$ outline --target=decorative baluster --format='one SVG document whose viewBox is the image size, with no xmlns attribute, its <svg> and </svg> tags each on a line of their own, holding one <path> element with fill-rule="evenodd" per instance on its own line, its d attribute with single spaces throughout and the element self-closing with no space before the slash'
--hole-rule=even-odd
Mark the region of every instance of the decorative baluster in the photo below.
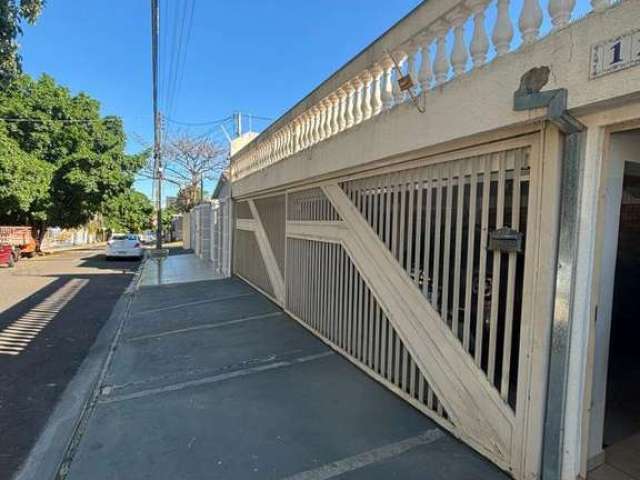
<svg viewBox="0 0 640 480">
<path fill-rule="evenodd" d="M 510 0 L 498 0 L 497 7 L 497 16 L 492 39 L 496 49 L 497 56 L 503 55 L 509 52 L 513 35 L 513 28 L 509 12 Z"/>
<path fill-rule="evenodd" d="M 373 78 L 371 74 L 367 69 L 359 76 L 363 85 L 362 89 L 363 93 L 362 108 L 362 115 L 363 121 L 369 119 L 372 114 L 372 108 L 371 104 L 372 98 L 371 92 L 372 86 L 372 82 Z"/>
<path fill-rule="evenodd" d="M 416 58 L 420 50 L 420 46 L 418 43 L 411 41 L 407 47 L 407 51 L 409 54 L 407 58 L 407 72 L 411 77 L 411 81 L 414 86 L 410 90 L 416 93 L 418 82 L 418 66 L 416 62 Z M 406 97 L 410 96 L 407 92 Z"/>
<path fill-rule="evenodd" d="M 382 77 L 384 70 L 380 65 L 376 63 L 373 66 L 371 71 L 372 75 L 372 116 L 378 115 L 381 111 L 383 107 L 382 94 Z"/>
<path fill-rule="evenodd" d="M 318 142 L 320 135 L 318 131 L 319 123 L 320 125 L 318 114 L 318 108 L 315 104 L 311 109 L 311 139 L 314 145 Z"/>
<path fill-rule="evenodd" d="M 399 80 L 403 73 L 403 68 L 406 58 L 406 52 L 399 50 L 393 53 L 393 57 L 396 59 L 397 69 L 395 64 L 394 67 L 395 76 L 392 89 L 394 104 L 398 104 L 403 102 L 405 97 L 405 93 L 400 89 Z"/>
<path fill-rule="evenodd" d="M 342 132 L 346 127 L 346 101 L 347 95 L 345 91 L 341 88 L 337 90 L 337 94 L 339 98 L 339 104 L 340 106 L 338 119 L 339 131 Z"/>
<path fill-rule="evenodd" d="M 274 146 L 273 139 L 271 138 L 267 140 L 267 165 L 269 165 L 273 162 L 274 150 Z"/>
<path fill-rule="evenodd" d="M 440 85 L 446 81 L 448 77 L 450 65 L 446 50 L 446 35 L 448 31 L 448 24 L 442 21 L 440 21 L 434 25 L 434 31 L 437 41 L 436 57 L 434 64 L 435 81 L 436 85 Z"/>
<path fill-rule="evenodd" d="M 305 148 L 304 143 L 304 119 L 303 115 L 302 115 L 298 117 L 298 129 L 299 133 L 298 140 L 298 151 L 302 151 Z"/>
<path fill-rule="evenodd" d="M 303 148 L 305 149 L 309 147 L 310 143 L 310 113 L 306 110 L 303 115 Z"/>
<path fill-rule="evenodd" d="M 465 73 L 468 56 L 467 49 L 464 38 L 464 24 L 468 17 L 468 11 L 460 6 L 447 16 L 447 20 L 451 23 L 454 33 L 454 44 L 451 56 L 451 63 L 453 68 L 454 76 L 459 76 Z"/>
<path fill-rule="evenodd" d="M 539 0 L 524 0 L 519 20 L 519 24 L 524 46 L 537 40 L 539 34 L 539 30 L 542 22 L 542 10 L 539 4 Z"/>
<path fill-rule="evenodd" d="M 307 142 L 307 119 L 306 112 L 302 115 L 300 127 L 301 125 L 301 150 L 307 149 L 306 148 L 308 143 Z"/>
<path fill-rule="evenodd" d="M 383 108 L 386 110 L 393 106 L 393 93 L 392 76 L 392 72 L 394 64 L 390 57 L 386 56 L 383 60 L 382 66 L 384 71 L 384 75 L 382 89 L 382 100 Z"/>
<path fill-rule="evenodd" d="M 353 112 L 354 102 L 354 96 L 355 90 L 353 86 L 349 83 L 348 83 L 343 87 L 347 95 L 346 100 L 346 112 L 345 116 L 346 122 L 346 128 L 352 127 L 354 123 L 354 116 Z"/>
<path fill-rule="evenodd" d="M 333 106 L 332 131 L 334 135 L 340 132 L 340 128 L 339 123 L 339 119 L 340 99 L 337 93 L 333 93 L 329 96 Z"/>
<path fill-rule="evenodd" d="M 318 105 L 319 105 L 319 140 L 321 141 L 325 139 L 326 137 L 325 123 L 326 119 L 326 109 L 323 101 L 320 101 Z"/>
<path fill-rule="evenodd" d="M 550 0 L 548 8 L 551 18 L 554 30 L 563 27 L 569 23 L 575 6 L 575 0 Z"/>
<path fill-rule="evenodd" d="M 362 107 L 363 95 L 363 84 L 361 80 L 357 77 L 350 82 L 355 91 L 354 98 L 354 106 L 353 110 L 354 124 L 358 124 L 362 121 L 363 117 Z"/>
<path fill-rule="evenodd" d="M 323 104 L 326 112 L 325 117 L 324 126 L 325 134 L 325 138 L 329 138 L 333 134 L 332 129 L 332 119 L 333 113 L 332 108 L 332 104 L 328 96 L 322 100 L 322 104 Z"/>
<path fill-rule="evenodd" d="M 285 158 L 291 154 L 290 149 L 290 141 L 291 123 L 288 123 L 283 130 L 283 147 L 282 154 L 283 158 Z"/>
<path fill-rule="evenodd" d="M 605 10 L 611 6 L 611 0 L 591 0 L 591 4 L 593 11 L 597 12 L 601 12 Z"/>
<path fill-rule="evenodd" d="M 478 67 L 486 63 L 487 54 L 489 46 L 488 36 L 485 27 L 485 11 L 488 1 L 486 0 L 467 0 L 467 5 L 473 14 L 474 28 L 470 46 L 470 51 L 474 67 Z"/>
<path fill-rule="evenodd" d="M 293 122 L 293 128 L 292 149 L 293 147 L 292 153 L 297 153 L 300 149 L 300 127 L 299 118 L 295 118 Z"/>
<path fill-rule="evenodd" d="M 428 35 L 424 35 L 422 39 L 421 56 L 421 66 L 418 75 L 418 79 L 422 92 L 426 92 L 431 88 L 432 76 L 433 78 L 430 51 L 430 47 L 432 40 L 432 36 Z"/>
<path fill-rule="evenodd" d="M 276 132 L 271 139 L 270 144 L 272 145 L 272 149 L 270 163 L 273 163 L 279 159 L 280 149 L 280 132 Z"/>
</svg>

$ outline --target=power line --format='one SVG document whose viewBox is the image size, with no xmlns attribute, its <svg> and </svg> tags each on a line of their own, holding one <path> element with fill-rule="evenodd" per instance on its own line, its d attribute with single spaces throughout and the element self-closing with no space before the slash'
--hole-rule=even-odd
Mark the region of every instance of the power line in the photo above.
<svg viewBox="0 0 640 480">
<path fill-rule="evenodd" d="M 25 123 L 29 122 L 36 123 L 54 122 L 65 123 L 85 123 L 98 122 L 102 122 L 106 119 L 48 119 L 24 118 L 14 118 L 0 117 L 0 121 L 16 123 Z"/>
<path fill-rule="evenodd" d="M 231 119 L 232 117 L 230 116 L 217 120 L 201 122 L 188 122 L 175 120 L 167 116 L 164 118 L 169 122 L 177 125 L 188 126 L 201 126 L 216 125 L 222 123 Z"/>
</svg>

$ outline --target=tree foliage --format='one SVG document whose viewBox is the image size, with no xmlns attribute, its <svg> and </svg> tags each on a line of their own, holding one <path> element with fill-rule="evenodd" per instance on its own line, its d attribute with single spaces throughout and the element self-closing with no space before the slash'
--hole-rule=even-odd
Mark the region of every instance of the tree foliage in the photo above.
<svg viewBox="0 0 640 480">
<path fill-rule="evenodd" d="M 0 86 L 5 86 L 12 80 L 18 77 L 21 72 L 21 58 L 19 54 L 19 47 L 18 38 L 22 33 L 22 26 L 23 22 L 34 23 L 40 14 L 45 2 L 41 0 L 0 0 Z"/>
<path fill-rule="evenodd" d="M 106 228 L 114 232 L 140 232 L 146 229 L 151 228 L 154 208 L 147 196 L 139 192 L 133 190 L 129 190 L 106 201 L 103 210 L 103 216 Z"/>
<path fill-rule="evenodd" d="M 24 162 L 27 158 L 46 163 L 50 176 L 48 192 L 35 206 L 39 209 L 36 216 L 31 208 L 7 215 L 8 211 L 0 210 L 0 214 L 18 219 L 27 216 L 41 221 L 42 225 L 56 225 L 62 227 L 74 227 L 85 223 L 100 210 L 106 201 L 130 189 L 136 172 L 144 165 L 146 154 L 129 155 L 124 152 L 126 139 L 121 119 L 113 116 L 101 117 L 99 102 L 83 93 L 72 95 L 69 90 L 59 85 L 50 76 L 44 75 L 37 80 L 24 76 L 19 77 L 0 93 L 0 117 L 15 119 L 9 122 L 0 122 L 0 131 L 26 156 Z M 25 183 L 10 188 L 30 190 Z"/>
<path fill-rule="evenodd" d="M 37 221 L 42 221 L 44 212 L 48 209 L 49 194 L 49 187 L 54 169 L 52 165 L 20 149 L 20 147 L 0 130 L 0 218 L 12 219 L 11 223 L 25 224 L 32 224 Z"/>
</svg>

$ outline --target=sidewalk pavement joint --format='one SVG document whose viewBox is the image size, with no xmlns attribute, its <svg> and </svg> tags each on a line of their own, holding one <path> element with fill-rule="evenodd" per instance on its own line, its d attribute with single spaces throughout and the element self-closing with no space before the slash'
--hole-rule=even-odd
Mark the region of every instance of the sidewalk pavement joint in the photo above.
<svg viewBox="0 0 640 480">
<path fill-rule="evenodd" d="M 193 306 L 229 300 L 237 298 L 252 296 L 256 296 L 256 293 L 252 292 L 235 295 L 220 297 L 189 302 L 153 309 L 145 310 L 133 313 L 132 316 L 135 317 L 163 311 L 173 310 Z"/>
<path fill-rule="evenodd" d="M 321 353 L 298 358 L 288 361 L 280 361 L 266 365 L 262 365 L 232 372 L 179 383 L 172 385 L 148 389 L 128 394 L 100 399 L 99 403 L 111 403 L 142 398 L 159 394 L 176 391 L 198 386 L 217 383 L 231 379 L 251 375 L 270 370 L 293 366 L 294 365 L 308 362 L 329 356 L 336 352 L 327 350 Z"/>
<path fill-rule="evenodd" d="M 223 372 L 236 371 L 244 370 L 252 366 L 263 364 L 267 364 L 276 360 L 284 361 L 289 359 L 293 356 L 296 358 L 302 358 L 300 354 L 305 352 L 299 349 L 295 349 L 279 353 L 275 353 L 264 356 L 226 365 L 215 369 L 208 368 L 192 369 L 188 372 L 182 372 L 160 376 L 155 376 L 144 379 L 146 380 L 133 381 L 122 384 L 118 384 L 108 385 L 103 388 L 103 396 L 105 397 L 115 392 L 134 387 L 138 387 L 178 378 L 183 378 L 186 376 L 199 376 L 199 378 L 208 378 Z"/>
<path fill-rule="evenodd" d="M 305 471 L 288 477 L 282 480 L 327 480 L 355 470 L 399 456 L 415 448 L 435 442 L 446 436 L 440 429 L 435 428 L 426 431 L 419 435 L 375 449 L 370 450 L 363 453 L 339 460 L 312 470 Z"/>
<path fill-rule="evenodd" d="M 213 329 L 246 322 L 256 320 L 278 317 L 285 314 L 281 311 L 271 312 L 271 313 L 249 316 L 223 322 L 214 323 L 167 331 L 154 334 L 141 335 L 127 338 L 126 341 L 131 342 L 135 342 L 159 338 L 167 336 L 201 330 Z"/>
</svg>

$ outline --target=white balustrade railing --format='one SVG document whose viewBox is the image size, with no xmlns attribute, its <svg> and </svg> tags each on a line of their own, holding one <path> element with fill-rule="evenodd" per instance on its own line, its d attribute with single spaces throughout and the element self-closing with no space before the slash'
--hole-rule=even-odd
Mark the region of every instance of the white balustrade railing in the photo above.
<svg viewBox="0 0 640 480">
<path fill-rule="evenodd" d="M 494 59 L 538 40 L 545 20 L 552 31 L 562 28 L 570 23 L 577 10 L 583 13 L 590 11 L 601 12 L 610 7 L 617 0 L 460 0 L 431 0 L 422 5 L 335 74 L 234 156 L 231 165 L 232 178 L 236 180 L 308 148 L 410 100 L 409 93 L 400 89 L 398 76 L 410 74 L 413 84 L 411 90 L 414 96 L 428 95 L 431 90 L 457 77 L 464 75 Z M 520 44 L 514 45 L 515 29 L 519 32 Z M 473 33 L 465 38 L 464 28 L 470 28 Z M 418 17 L 427 19 L 425 24 L 419 25 Z M 517 16 L 514 11 L 516 1 L 520 8 Z M 371 57 L 375 60 L 362 68 Z M 491 10 L 491 23 L 487 22 Z"/>
</svg>

